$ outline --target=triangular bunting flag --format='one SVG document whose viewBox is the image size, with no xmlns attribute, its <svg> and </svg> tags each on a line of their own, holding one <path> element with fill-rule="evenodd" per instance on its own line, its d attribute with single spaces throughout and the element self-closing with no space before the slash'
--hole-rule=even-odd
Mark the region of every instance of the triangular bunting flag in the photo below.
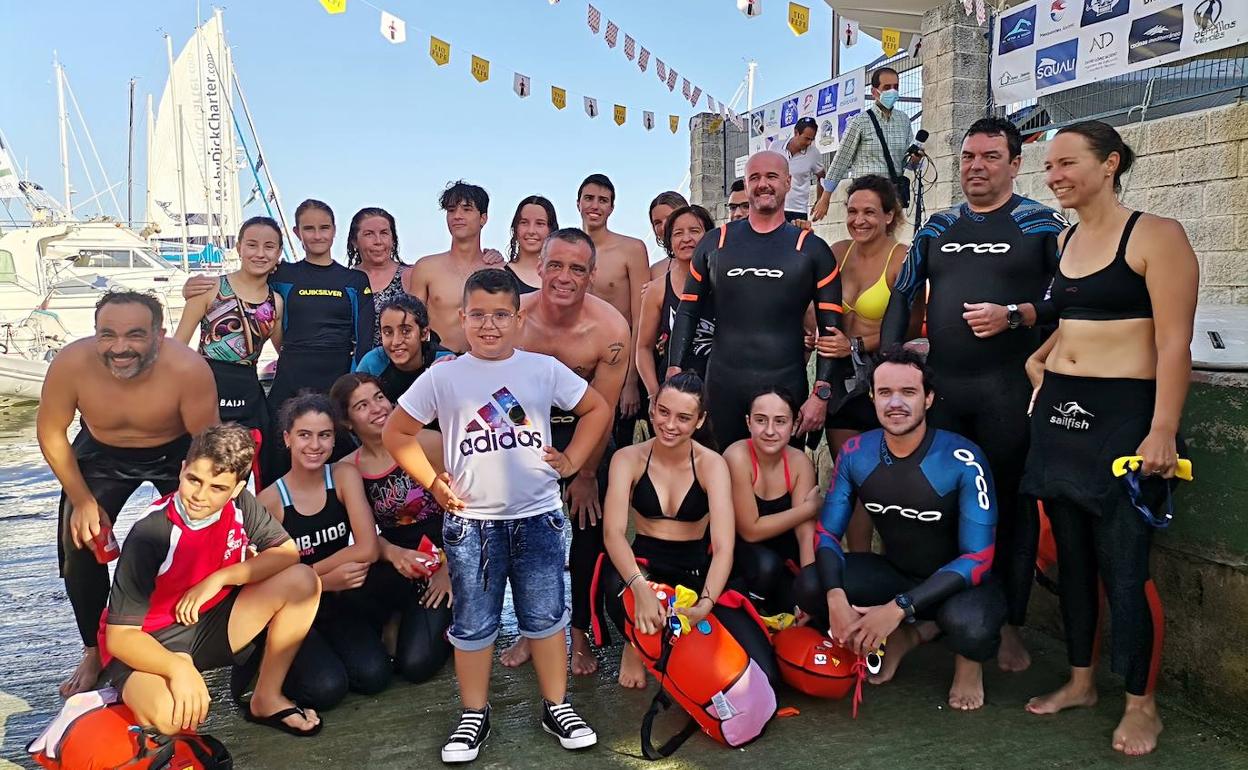
<svg viewBox="0 0 1248 770">
<path fill-rule="evenodd" d="M 661 81 L 666 81 L 667 77 L 667 72 L 665 63 L 660 59 L 656 59 L 656 66 L 655 68 L 656 74 Z"/>
<path fill-rule="evenodd" d="M 609 48 L 614 48 L 617 43 L 619 29 L 615 22 L 608 20 L 608 21 L 604 38 Z"/>
<path fill-rule="evenodd" d="M 346 0 L 320 0 L 320 3 L 327 12 L 332 15 L 340 14 L 345 12 L 347 3 Z"/>
<path fill-rule="evenodd" d="M 556 86 L 551 86 L 551 96 L 552 104 L 559 110 L 563 110 L 566 106 L 566 90 Z"/>
<path fill-rule="evenodd" d="M 708 109 L 712 112 L 720 112 L 716 107 L 716 100 L 712 98 L 710 94 L 707 94 L 707 101 Z"/>
<path fill-rule="evenodd" d="M 669 127 L 672 133 L 674 134 L 678 132 L 680 118 L 676 115 L 669 115 Z"/>
<path fill-rule="evenodd" d="M 630 35 L 626 34 L 624 42 L 624 53 L 627 59 L 631 61 L 635 58 L 636 52 L 635 40 Z"/>
<path fill-rule="evenodd" d="M 651 111 L 643 111 L 643 125 L 646 130 L 652 130 L 654 126 L 654 113 Z"/>
<path fill-rule="evenodd" d="M 859 25 L 857 21 L 849 19 L 843 19 L 841 26 L 840 41 L 845 47 L 853 47 L 858 41 Z"/>
<path fill-rule="evenodd" d="M 762 11 L 762 4 L 761 0 L 737 0 L 737 7 L 744 15 L 751 18 L 761 15 Z"/>
<path fill-rule="evenodd" d="M 519 73 L 515 73 L 514 78 L 513 89 L 520 98 L 527 98 L 531 92 L 531 85 L 529 77 Z"/>
<path fill-rule="evenodd" d="M 585 111 L 590 118 L 596 118 L 598 115 L 598 108 L 597 101 L 594 97 L 585 96 L 584 101 Z"/>
<path fill-rule="evenodd" d="M 489 79 L 490 66 L 489 61 L 476 55 L 472 55 L 470 67 L 472 76 L 479 82 L 484 83 Z"/>
<path fill-rule="evenodd" d="M 438 38 L 431 36 L 430 41 L 429 55 L 438 66 L 444 66 L 449 62 L 451 53 L 451 48 L 449 43 Z"/>
<path fill-rule="evenodd" d="M 691 95 L 690 98 L 691 105 L 696 109 L 698 103 L 702 94 L 702 91 L 700 87 L 695 86 Z"/>
<path fill-rule="evenodd" d="M 678 76 L 677 71 L 669 68 L 667 81 L 667 85 L 670 91 L 674 91 Z"/>
<path fill-rule="evenodd" d="M 788 6 L 788 25 L 790 29 L 795 35 L 800 36 L 806 33 L 809 29 L 810 11 L 809 7 L 801 5 L 795 2 L 790 2 Z"/>
<path fill-rule="evenodd" d="M 984 0 L 975 0 L 975 12 L 977 23 L 983 25 L 986 19 L 986 8 Z"/>
<path fill-rule="evenodd" d="M 601 17 L 601 13 L 591 4 L 588 5 L 587 20 L 588 25 L 594 34 L 598 34 L 600 29 Z"/>
<path fill-rule="evenodd" d="M 962 4 L 965 12 L 965 15 L 969 16 L 973 13 L 974 9 L 974 0 L 962 0 Z"/>
<path fill-rule="evenodd" d="M 639 52 L 637 61 L 639 68 L 643 73 L 646 71 L 650 57 L 650 52 L 645 47 L 641 47 Z"/>
<path fill-rule="evenodd" d="M 386 40 L 393 44 L 403 44 L 406 40 L 406 29 L 405 22 L 396 16 L 385 11 L 381 11 L 381 16 L 380 33 Z"/>
<path fill-rule="evenodd" d="M 626 106 L 615 104 L 613 112 L 614 120 L 617 125 L 622 126 L 626 121 Z"/>
<path fill-rule="evenodd" d="M 883 28 L 880 40 L 882 49 L 885 55 L 889 57 L 895 56 L 900 49 L 900 45 L 901 35 L 899 29 Z"/>
<path fill-rule="evenodd" d="M 691 85 L 687 78 L 682 78 L 682 93 L 685 99 L 690 99 L 691 93 Z"/>
</svg>

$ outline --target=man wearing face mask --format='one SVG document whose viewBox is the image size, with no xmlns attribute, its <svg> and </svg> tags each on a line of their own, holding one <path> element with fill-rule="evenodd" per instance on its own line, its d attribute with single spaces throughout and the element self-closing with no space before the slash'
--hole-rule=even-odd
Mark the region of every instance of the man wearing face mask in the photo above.
<svg viewBox="0 0 1248 770">
<path fill-rule="evenodd" d="M 822 183 L 823 190 L 811 214 L 811 220 L 817 222 L 827 215 L 831 196 L 847 173 L 852 180 L 868 174 L 880 175 L 896 180 L 904 167 L 906 152 L 914 141 L 914 137 L 910 116 L 896 106 L 899 96 L 899 75 L 895 69 L 882 67 L 873 72 L 871 78 L 873 104 L 850 121 L 831 165 Z"/>
</svg>

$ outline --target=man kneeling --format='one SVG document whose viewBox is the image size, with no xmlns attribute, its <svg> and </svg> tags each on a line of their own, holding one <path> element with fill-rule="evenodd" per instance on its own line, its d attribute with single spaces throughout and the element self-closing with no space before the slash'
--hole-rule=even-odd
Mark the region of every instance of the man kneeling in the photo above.
<svg viewBox="0 0 1248 770">
<path fill-rule="evenodd" d="M 882 428 L 851 438 L 841 449 L 821 516 L 816 562 L 802 572 L 797 584 L 800 605 L 816 622 L 828 624 L 830 637 L 862 656 L 888 641 L 882 668 L 870 681 L 879 684 L 892 678 L 902 657 L 910 650 L 942 633 L 957 656 L 948 704 L 959 710 L 974 710 L 984 705 L 982 662 L 996 655 L 1006 611 L 1004 592 L 989 575 L 997 517 L 996 496 L 990 472 L 981 449 L 960 435 L 926 427 L 926 412 L 935 398 L 923 360 L 911 351 L 896 349 L 883 353 L 874 372 L 871 395 Z M 857 498 L 870 513 L 886 553 L 845 553 L 840 545 Z"/>
<path fill-rule="evenodd" d="M 106 665 L 103 677 L 118 689 L 140 724 L 151 725 L 166 735 L 197 728 L 207 717 L 210 697 L 200 672 L 240 662 L 253 652 L 252 642 L 262 631 L 268 631 L 257 683 L 245 719 L 299 736 L 315 735 L 323 726 L 314 711 L 300 709 L 281 694 L 282 681 L 314 618 L 321 588 L 312 568 L 300 564 L 298 550 L 280 525 L 256 504 L 235 505 L 251 467 L 255 446 L 247 430 L 233 423 L 211 427 L 193 439 L 180 473 L 178 490 L 155 501 L 144 518 L 135 524 L 125 541 L 112 586 L 100 645 Z"/>
</svg>

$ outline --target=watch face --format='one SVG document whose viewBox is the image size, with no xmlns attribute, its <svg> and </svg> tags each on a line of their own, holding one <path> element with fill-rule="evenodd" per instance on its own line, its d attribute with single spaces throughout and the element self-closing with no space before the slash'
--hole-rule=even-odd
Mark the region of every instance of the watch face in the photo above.
<svg viewBox="0 0 1248 770">
<path fill-rule="evenodd" d="M 829 399 L 831 395 L 831 387 L 825 384 L 817 387 L 814 391 L 814 395 L 818 398 L 825 400 Z"/>
</svg>

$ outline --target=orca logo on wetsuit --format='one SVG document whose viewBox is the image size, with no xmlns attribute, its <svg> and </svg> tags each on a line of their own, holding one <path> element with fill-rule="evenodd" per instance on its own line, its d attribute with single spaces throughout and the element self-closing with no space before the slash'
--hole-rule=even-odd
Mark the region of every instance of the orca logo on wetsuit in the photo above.
<svg viewBox="0 0 1248 770">
<path fill-rule="evenodd" d="M 991 504 L 988 495 L 988 484 L 982 466 L 977 460 L 974 453 L 964 448 L 958 448 L 953 451 L 954 457 L 975 470 L 977 474 L 975 485 L 977 492 L 977 501 L 982 510 L 989 511 Z"/>
<path fill-rule="evenodd" d="M 970 251 L 977 254 L 983 254 L 987 253 L 998 254 L 1003 254 L 1009 252 L 1011 248 L 1010 244 L 1006 243 L 946 243 L 941 246 L 941 251 L 945 253 L 959 253 L 965 251 Z"/>
<path fill-rule="evenodd" d="M 863 505 L 869 513 L 884 515 L 895 511 L 902 517 L 923 522 L 938 522 L 944 514 L 940 511 L 921 511 L 911 508 L 907 508 L 897 505 L 891 505 L 885 506 L 878 503 L 867 503 Z"/>
<path fill-rule="evenodd" d="M 756 268 L 733 268 L 727 271 L 727 277 L 737 277 L 745 275 L 754 275 L 758 277 L 769 278 L 783 278 L 784 272 L 778 269 Z"/>
</svg>

